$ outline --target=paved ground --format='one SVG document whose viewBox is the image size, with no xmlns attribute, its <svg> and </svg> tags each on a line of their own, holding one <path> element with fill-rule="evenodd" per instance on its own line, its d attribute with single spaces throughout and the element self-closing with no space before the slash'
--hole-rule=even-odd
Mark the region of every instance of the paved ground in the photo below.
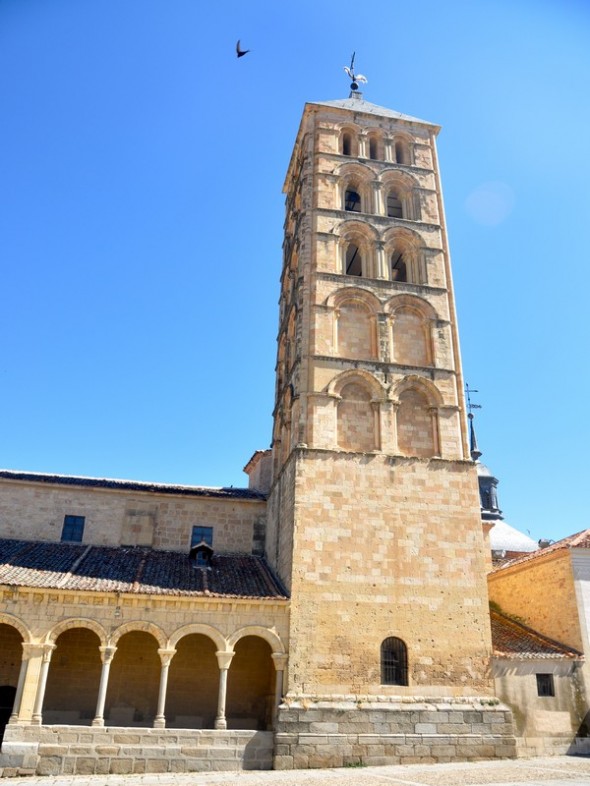
<svg viewBox="0 0 590 786">
<path fill-rule="evenodd" d="M 590 757 L 565 757 L 559 757 L 506 761 L 353 768 L 317 770 L 249 772 L 234 773 L 137 775 L 29 777 L 5 780 L 5 786 L 377 786 L 515 786 L 522 783 L 531 786 L 590 786 Z"/>
</svg>

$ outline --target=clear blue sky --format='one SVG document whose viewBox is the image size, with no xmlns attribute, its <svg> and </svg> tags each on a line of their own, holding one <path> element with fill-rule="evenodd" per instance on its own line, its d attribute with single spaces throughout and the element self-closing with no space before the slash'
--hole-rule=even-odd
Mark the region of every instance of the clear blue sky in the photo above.
<svg viewBox="0 0 590 786">
<path fill-rule="evenodd" d="M 241 469 L 254 451 L 270 444 L 284 201 L 281 188 L 304 102 L 347 97 L 350 84 L 342 69 L 355 49 L 357 70 L 367 75 L 366 100 L 443 125 L 439 143 L 466 380 L 479 391 L 478 434 L 485 460 L 500 479 L 500 501 L 508 522 L 533 536 L 558 538 L 587 527 L 588 372 L 590 223 L 590 5 L 584 0 L 491 0 L 408 3 L 301 0 L 297 3 L 173 0 L 0 0 L 0 256 L 1 262 L 0 465 L 13 469 L 208 485 L 246 485 Z M 253 52 L 238 61 L 233 50 L 237 37 Z"/>
</svg>

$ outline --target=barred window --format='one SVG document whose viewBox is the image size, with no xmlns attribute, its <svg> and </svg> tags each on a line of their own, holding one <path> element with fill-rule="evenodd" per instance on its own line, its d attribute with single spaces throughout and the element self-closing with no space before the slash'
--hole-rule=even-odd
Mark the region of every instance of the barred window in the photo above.
<svg viewBox="0 0 590 786">
<path fill-rule="evenodd" d="M 388 637 L 382 642 L 381 649 L 381 683 L 385 685 L 408 685 L 407 650 L 405 643 L 400 639 L 396 637 Z"/>
</svg>

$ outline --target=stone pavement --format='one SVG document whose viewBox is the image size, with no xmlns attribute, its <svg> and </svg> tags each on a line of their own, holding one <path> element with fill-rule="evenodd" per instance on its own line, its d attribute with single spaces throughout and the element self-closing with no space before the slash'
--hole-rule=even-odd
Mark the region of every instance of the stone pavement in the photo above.
<svg viewBox="0 0 590 786">
<path fill-rule="evenodd" d="M 23 777 L 3 782 L 17 786 L 516 786 L 523 783 L 532 786 L 590 786 L 590 757 L 565 756 L 558 757 L 461 763 L 418 765 L 400 765 L 319 770 L 227 772 L 135 775 L 47 776 Z"/>
</svg>

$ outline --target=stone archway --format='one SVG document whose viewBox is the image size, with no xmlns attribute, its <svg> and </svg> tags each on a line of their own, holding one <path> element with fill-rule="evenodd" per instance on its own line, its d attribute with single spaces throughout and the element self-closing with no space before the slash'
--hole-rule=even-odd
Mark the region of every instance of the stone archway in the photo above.
<svg viewBox="0 0 590 786">
<path fill-rule="evenodd" d="M 152 634 L 144 631 L 133 630 L 125 633 L 118 639 L 116 652 L 111 665 L 104 715 L 106 723 L 111 726 L 129 726 L 148 727 L 152 726 L 156 715 L 161 671 L 161 661 L 158 652 L 158 642 Z"/>
<path fill-rule="evenodd" d="M 12 625 L 0 623 L 0 743 L 2 740 L 5 727 L 12 713 L 22 659 L 22 647 L 23 639 L 21 633 Z"/>
<path fill-rule="evenodd" d="M 249 635 L 238 640 L 234 648 L 234 653 L 229 670 L 226 707 L 227 729 L 248 729 L 269 730 L 272 726 L 275 686 L 275 669 L 270 645 L 259 636 Z"/>
<path fill-rule="evenodd" d="M 219 680 L 219 670 L 216 655 L 217 647 L 211 638 L 198 632 L 182 637 L 176 645 L 176 653 L 172 659 L 169 672 L 165 713 L 167 728 L 213 728 L 217 711 Z"/>
<path fill-rule="evenodd" d="M 86 627 L 78 627 L 65 630 L 55 640 L 56 647 L 50 661 L 42 714 L 43 724 L 91 725 L 95 713 L 102 666 L 99 649 L 101 642 L 98 634 Z"/>
</svg>

